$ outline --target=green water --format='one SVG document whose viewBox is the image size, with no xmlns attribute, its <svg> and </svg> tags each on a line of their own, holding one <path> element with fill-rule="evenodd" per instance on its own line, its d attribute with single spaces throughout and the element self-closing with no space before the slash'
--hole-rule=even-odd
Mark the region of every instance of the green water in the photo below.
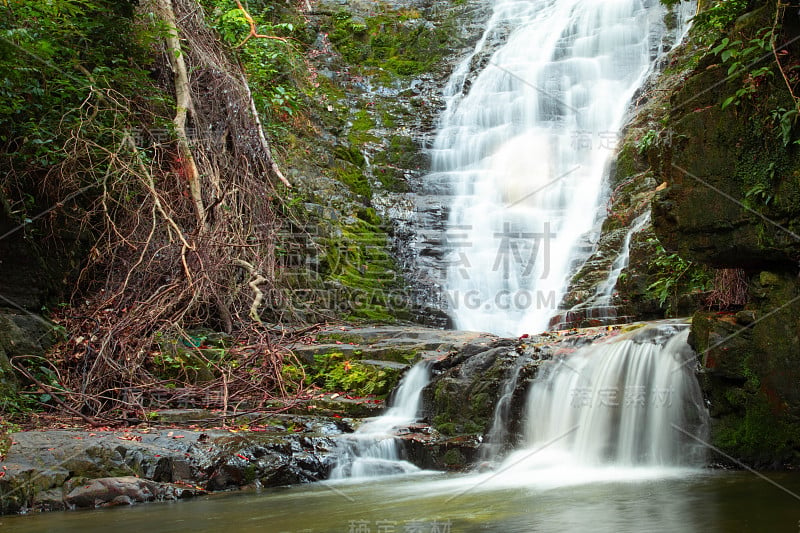
<svg viewBox="0 0 800 533">
<path fill-rule="evenodd" d="M 585 483 L 568 471 L 559 479 L 520 481 L 519 477 L 465 476 L 426 474 L 409 477 L 334 484 L 323 483 L 269 491 L 214 495 L 183 502 L 0 518 L 2 532 L 217 532 L 222 531 L 308 533 L 332 532 L 380 533 L 525 532 L 537 531 L 648 532 L 677 531 L 718 532 L 771 531 L 800 532 L 800 500 L 788 492 L 800 495 L 800 474 L 766 474 L 782 489 L 748 472 L 675 471 L 611 475 L 608 481 L 593 479 Z"/>
</svg>

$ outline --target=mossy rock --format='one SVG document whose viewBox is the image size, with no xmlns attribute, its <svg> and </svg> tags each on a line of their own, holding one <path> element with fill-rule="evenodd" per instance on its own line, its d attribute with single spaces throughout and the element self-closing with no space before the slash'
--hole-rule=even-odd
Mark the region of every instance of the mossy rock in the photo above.
<svg viewBox="0 0 800 533">
<path fill-rule="evenodd" d="M 693 316 L 690 343 L 700 353 L 703 369 L 699 380 L 709 402 L 712 419 L 712 443 L 730 456 L 754 467 L 776 468 L 800 465 L 800 392 L 797 388 L 800 377 L 800 303 L 793 301 L 800 292 L 800 284 L 793 276 L 783 273 L 763 272 L 754 277 L 748 310 L 735 314 L 700 312 Z"/>
</svg>

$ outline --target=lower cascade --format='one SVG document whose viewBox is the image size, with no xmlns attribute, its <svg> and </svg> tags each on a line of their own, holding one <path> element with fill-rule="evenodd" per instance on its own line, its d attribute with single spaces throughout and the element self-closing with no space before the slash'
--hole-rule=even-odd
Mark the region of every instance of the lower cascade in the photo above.
<svg viewBox="0 0 800 533">
<path fill-rule="evenodd" d="M 520 460 L 520 453 L 528 465 L 623 466 L 697 466 L 703 463 L 703 444 L 706 440 L 707 414 L 698 382 L 694 375 L 696 356 L 687 343 L 688 326 L 654 324 L 600 344 L 583 347 L 573 353 L 543 365 L 531 389 L 527 408 L 526 447 L 508 460 Z"/>
<path fill-rule="evenodd" d="M 396 391 L 392 407 L 383 415 L 360 426 L 357 431 L 342 441 L 338 462 L 331 474 L 331 479 L 376 477 L 397 474 L 403 474 L 418 471 L 417 467 L 401 458 L 401 451 L 394 430 L 415 423 L 419 411 L 422 391 L 430 380 L 430 362 L 422 361 L 411 368 L 405 375 Z"/>
</svg>

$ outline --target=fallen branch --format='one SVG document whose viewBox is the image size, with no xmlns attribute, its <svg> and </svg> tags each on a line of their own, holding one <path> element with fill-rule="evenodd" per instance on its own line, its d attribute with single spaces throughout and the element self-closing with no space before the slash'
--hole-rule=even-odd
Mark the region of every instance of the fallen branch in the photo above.
<svg viewBox="0 0 800 533">
<path fill-rule="evenodd" d="M 777 3 L 774 21 L 771 34 L 771 46 L 774 58 L 791 96 L 796 110 L 800 113 L 800 99 L 795 95 L 790 81 L 781 63 L 776 45 L 777 36 L 776 32 L 780 22 L 783 18 L 784 11 L 787 6 L 788 5 L 781 2 Z"/>
<path fill-rule="evenodd" d="M 291 183 L 285 178 L 273 157 L 269 143 L 264 133 L 264 129 L 260 119 L 258 111 L 247 80 L 243 78 L 242 85 L 249 103 L 254 121 L 256 125 L 261 146 L 266 155 L 267 161 L 274 175 L 287 187 L 292 188 Z"/>
<path fill-rule="evenodd" d="M 58 405 L 69 412 L 79 417 L 92 426 L 97 427 L 108 425 L 111 420 L 107 419 L 100 421 L 97 418 L 86 415 L 75 409 L 60 399 L 57 395 L 66 391 L 56 389 L 43 383 L 35 377 L 22 366 L 14 364 L 15 356 L 10 362 L 15 370 L 21 374 L 27 379 L 49 395 L 54 401 Z"/>
</svg>

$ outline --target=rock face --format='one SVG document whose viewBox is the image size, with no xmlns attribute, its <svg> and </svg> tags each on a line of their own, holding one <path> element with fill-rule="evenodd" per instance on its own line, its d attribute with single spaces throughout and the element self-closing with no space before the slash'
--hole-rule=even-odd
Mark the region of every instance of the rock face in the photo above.
<svg viewBox="0 0 800 533">
<path fill-rule="evenodd" d="M 764 63 L 765 71 L 738 76 L 728 76 L 728 63 L 691 40 L 683 49 L 682 62 L 696 66 L 685 71 L 682 83 L 667 93 L 669 112 L 662 124 L 670 142 L 658 143 L 646 152 L 657 182 L 665 184 L 652 200 L 655 231 L 663 246 L 683 257 L 714 268 L 736 268 L 745 271 L 751 297 L 738 314 L 697 313 L 693 323 L 693 346 L 703 355 L 703 385 L 714 417 L 713 441 L 722 451 L 748 464 L 770 467 L 800 464 L 800 400 L 796 389 L 800 379 L 800 321 L 798 263 L 800 256 L 800 152 L 791 144 L 797 133 L 779 126 L 781 115 L 795 104 L 774 61 Z M 753 40 L 762 28 L 770 28 L 775 19 L 774 6 L 758 2 L 755 10 L 741 17 L 726 35 L 732 39 Z M 783 27 L 796 28 L 800 21 L 796 12 L 785 12 Z M 800 53 L 796 45 L 789 45 L 781 62 Z"/>
<path fill-rule="evenodd" d="M 334 316 L 387 322 L 396 317 L 438 327 L 448 324 L 434 269 L 419 267 L 428 247 L 420 229 L 442 223 L 443 205 L 422 188 L 421 178 L 430 168 L 428 153 L 437 118 L 444 106 L 442 92 L 455 63 L 467 53 L 482 32 L 480 23 L 490 15 L 490 6 L 477 0 L 438 2 L 427 0 L 399 0 L 379 5 L 373 3 L 326 1 L 316 3 L 311 11 L 301 14 L 308 24 L 310 49 L 309 58 L 316 77 L 319 104 L 309 111 L 315 130 L 310 140 L 299 134 L 290 140 L 301 148 L 289 153 L 284 166 L 302 204 L 296 215 L 302 225 L 291 230 L 300 258 L 290 266 L 304 291 L 294 291 L 286 296 L 307 319 Z"/>
<path fill-rule="evenodd" d="M 751 282 L 751 299 L 746 308 L 736 314 L 700 312 L 694 316 L 690 342 L 702 357 L 701 384 L 708 399 L 714 424 L 712 435 L 715 445 L 737 460 L 763 468 L 789 468 L 800 464 L 800 379 L 800 291 L 796 275 L 761 272 Z M 731 462 L 726 458 L 718 458 L 724 463 Z"/>
<path fill-rule="evenodd" d="M 17 381 L 10 362 L 12 358 L 19 356 L 42 356 L 47 348 L 52 345 L 56 338 L 54 327 L 38 315 L 10 310 L 4 310 L 0 307 L 0 412 L 10 410 L 12 406 L 5 403 L 13 401 L 14 395 L 17 385 Z"/>
<path fill-rule="evenodd" d="M 308 482 L 326 478 L 333 464 L 334 436 L 342 432 L 334 421 L 321 422 L 307 418 L 287 416 L 255 431 L 236 433 L 219 430 L 138 430 L 89 433 L 82 431 L 21 432 L 13 435 L 14 442 L 2 466 L 4 474 L 0 481 L 0 513 L 92 507 L 184 498 L 212 490 L 222 490 L 249 485 L 274 486 Z"/>
</svg>

